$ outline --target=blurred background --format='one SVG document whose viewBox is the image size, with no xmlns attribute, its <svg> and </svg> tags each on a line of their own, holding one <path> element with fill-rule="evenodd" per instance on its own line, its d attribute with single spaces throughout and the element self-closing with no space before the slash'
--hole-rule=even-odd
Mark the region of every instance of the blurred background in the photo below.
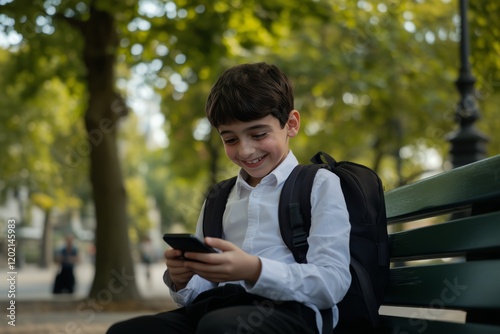
<svg viewBox="0 0 500 334">
<path fill-rule="evenodd" d="M 212 85 L 225 68 L 241 63 L 265 61 L 280 66 L 295 84 L 296 106 L 302 117 L 302 132 L 292 143 L 293 151 L 304 164 L 317 150 L 324 150 L 340 160 L 350 160 L 368 165 L 379 173 L 387 190 L 460 165 L 500 153 L 500 3 L 493 1 L 472 1 L 467 7 L 468 21 L 463 21 L 458 0 L 357 1 L 295 0 L 210 0 L 109 0 L 0 0 L 0 205 L 0 268 L 7 272 L 8 219 L 15 219 L 16 270 L 48 276 L 41 295 L 48 300 L 55 298 L 50 291 L 59 266 L 55 259 L 69 233 L 79 251 L 75 274 L 86 277 L 73 298 L 93 298 L 103 304 L 144 300 L 149 289 L 141 281 L 151 265 L 155 279 L 162 281 L 164 243 L 160 236 L 166 232 L 193 231 L 205 193 L 210 185 L 237 173 L 226 159 L 219 139 L 204 116 L 204 102 Z M 453 160 L 460 147 L 460 128 L 473 137 L 465 145 L 472 145 L 472 153 L 466 160 Z M 466 22 L 471 43 L 463 49 L 460 24 Z M 109 295 L 104 295 L 117 280 L 122 284 Z M 23 294 L 23 281 L 18 284 L 19 294 Z"/>
</svg>

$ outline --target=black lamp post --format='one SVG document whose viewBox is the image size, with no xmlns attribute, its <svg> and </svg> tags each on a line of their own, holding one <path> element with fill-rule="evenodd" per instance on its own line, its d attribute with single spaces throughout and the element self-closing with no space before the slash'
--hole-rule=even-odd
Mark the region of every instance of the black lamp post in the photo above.
<svg viewBox="0 0 500 334">
<path fill-rule="evenodd" d="M 468 0 L 459 0 L 460 12 L 461 19 L 460 28 L 461 39 L 460 42 L 460 54 L 461 64 L 459 76 L 456 82 L 457 88 L 460 94 L 460 100 L 457 105 L 455 111 L 455 118 L 459 125 L 459 129 L 449 134 L 448 139 L 451 143 L 450 156 L 454 168 L 461 166 L 483 159 L 486 155 L 486 143 L 490 140 L 474 127 L 474 123 L 479 119 L 480 115 L 479 110 L 475 102 L 474 89 L 475 79 L 471 72 L 469 60 L 470 48 L 467 13 L 468 4 Z"/>
</svg>

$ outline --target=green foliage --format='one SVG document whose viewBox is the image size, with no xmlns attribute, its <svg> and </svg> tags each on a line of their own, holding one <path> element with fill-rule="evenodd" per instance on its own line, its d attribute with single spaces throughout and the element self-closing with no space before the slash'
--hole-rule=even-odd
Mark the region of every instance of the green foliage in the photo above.
<svg viewBox="0 0 500 334">
<path fill-rule="evenodd" d="M 339 159 L 355 160 L 375 168 L 385 181 L 387 189 L 411 181 L 437 166 L 429 165 L 429 152 L 436 152 L 446 161 L 449 148 L 447 135 L 457 127 L 453 120 L 454 107 L 460 98 L 453 82 L 459 77 L 458 8 L 456 1 L 274 1 L 252 0 L 246 1 L 153 0 L 149 1 L 95 1 L 97 8 L 113 13 L 120 40 L 116 69 L 117 81 L 122 89 L 131 78 L 153 88 L 160 97 L 169 144 L 166 148 L 150 148 L 136 131 L 140 119 L 125 126 L 120 136 L 127 188 L 131 192 L 129 209 L 135 230 L 149 227 L 146 217 L 146 197 L 154 196 L 165 227 L 178 221 L 193 227 L 207 186 L 236 172 L 225 157 L 219 139 L 215 131 L 207 132 L 204 121 L 204 102 L 213 83 L 224 69 L 237 63 L 264 61 L 276 63 L 288 74 L 296 88 L 296 107 L 302 115 L 302 132 L 291 144 L 295 153 L 303 163 L 317 150 L 325 150 Z M 82 40 L 66 23 L 72 18 L 85 19 L 89 14 L 89 1 L 68 1 L 60 2 L 15 0 L 3 7 L 0 25 L 5 33 L 16 31 L 24 35 L 22 43 L 0 52 L 0 65 L 4 74 L 0 81 L 0 107 L 9 112 L 0 114 L 0 153 L 12 162 L 1 166 L 3 180 L 22 180 L 42 192 L 54 183 L 61 162 L 73 159 L 84 133 L 81 119 L 85 97 L 83 66 L 80 62 Z M 482 117 L 476 126 L 489 137 L 488 155 L 500 154 L 500 112 L 499 107 L 500 30 L 497 26 L 500 5 L 493 1 L 470 2 L 472 70 L 476 78 L 476 97 Z M 89 195 L 81 179 L 87 157 L 80 154 L 81 163 L 68 170 L 60 186 L 77 190 L 86 199 Z M 11 25 L 6 17 L 15 19 Z"/>
<path fill-rule="evenodd" d="M 61 209 L 68 206 L 62 202 L 65 197 L 75 194 L 75 182 L 82 182 L 84 169 L 78 167 L 71 154 L 80 142 L 84 141 L 81 119 L 81 112 L 82 84 L 74 80 L 61 81 L 61 77 L 51 75 L 44 76 L 36 85 L 29 69 L 15 73 L 12 68 L 20 68 L 25 59 L 19 53 L 9 54 L 4 50 L 0 50 L 3 55 L 0 65 L 6 74 L 0 83 L 4 97 L 0 99 L 0 107 L 3 111 L 1 118 L 0 155 L 9 163 L 2 164 L 1 171 L 4 189 L 12 188 L 17 189 L 22 186 L 28 187 L 29 191 L 41 193 L 58 199 Z M 86 163 L 82 158 L 78 163 L 84 168 Z M 38 60 L 43 64 L 43 57 Z"/>
</svg>

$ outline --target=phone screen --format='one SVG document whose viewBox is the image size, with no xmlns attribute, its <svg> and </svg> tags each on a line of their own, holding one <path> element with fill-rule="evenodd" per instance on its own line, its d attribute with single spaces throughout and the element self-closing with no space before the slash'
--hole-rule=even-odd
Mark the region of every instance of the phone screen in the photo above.
<svg viewBox="0 0 500 334">
<path fill-rule="evenodd" d="M 164 234 L 163 237 L 164 241 L 168 244 L 174 249 L 178 249 L 184 252 L 192 252 L 213 253 L 217 253 L 217 251 L 211 247 L 208 246 L 202 241 L 193 234 Z"/>
</svg>

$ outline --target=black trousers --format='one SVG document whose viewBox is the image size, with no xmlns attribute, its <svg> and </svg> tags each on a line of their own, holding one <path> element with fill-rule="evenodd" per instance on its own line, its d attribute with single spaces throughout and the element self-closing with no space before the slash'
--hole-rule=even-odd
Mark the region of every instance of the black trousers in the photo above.
<svg viewBox="0 0 500 334">
<path fill-rule="evenodd" d="M 56 276 L 53 288 L 53 293 L 55 294 L 68 293 L 72 294 L 74 291 L 75 282 L 75 278 L 72 265 L 71 267 L 66 266 L 62 266 L 61 270 Z"/>
<path fill-rule="evenodd" d="M 190 305 L 172 311 L 151 315 L 137 317 L 114 324 L 108 330 L 106 334 L 153 333 L 178 334 L 182 333 L 233 334 L 263 333 L 309 334 L 318 333 L 315 317 L 315 312 L 309 308 L 297 302 L 290 301 L 282 302 L 273 301 L 260 296 L 246 293 L 241 286 L 230 284 L 202 293 Z"/>
</svg>

